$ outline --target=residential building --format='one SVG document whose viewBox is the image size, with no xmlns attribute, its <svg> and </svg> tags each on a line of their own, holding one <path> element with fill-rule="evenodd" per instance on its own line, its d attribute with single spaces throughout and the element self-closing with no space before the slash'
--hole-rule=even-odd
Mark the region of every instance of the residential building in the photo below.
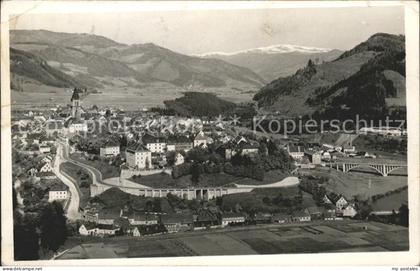
<svg viewBox="0 0 420 271">
<path fill-rule="evenodd" d="M 291 145 L 293 146 L 288 145 L 287 148 L 287 150 L 290 156 L 296 161 L 300 161 L 304 156 L 304 151 L 303 147 L 299 146 Z"/>
<path fill-rule="evenodd" d="M 326 204 L 332 204 L 332 202 L 328 197 L 327 195 L 324 195 L 323 199 L 323 203 Z"/>
<path fill-rule="evenodd" d="M 185 159 L 183 155 L 179 153 L 176 153 L 175 157 L 175 161 L 174 165 L 176 166 L 177 165 L 183 164 L 185 161 Z"/>
<path fill-rule="evenodd" d="M 158 224 L 158 220 L 157 216 L 151 214 L 147 214 L 135 212 L 130 215 L 127 216 L 127 217 L 129 221 L 130 225 L 153 225 Z"/>
<path fill-rule="evenodd" d="M 37 168 L 37 172 L 52 172 L 52 169 L 51 162 L 43 162 L 45 163 L 40 163 Z"/>
<path fill-rule="evenodd" d="M 285 223 L 289 223 L 291 220 L 291 216 L 286 214 L 277 213 L 272 216 L 272 220 L 274 223 L 278 223 L 282 224 Z"/>
<path fill-rule="evenodd" d="M 45 127 L 46 133 L 47 136 L 51 136 L 55 134 L 53 133 L 62 134 L 63 132 L 64 126 L 64 122 L 60 120 L 48 120 Z"/>
<path fill-rule="evenodd" d="M 105 146 L 101 147 L 100 148 L 100 156 L 103 157 L 112 157 L 116 156 L 120 154 L 120 146 L 115 144 L 106 144 Z"/>
<path fill-rule="evenodd" d="M 193 216 L 190 214 L 167 214 L 161 216 L 161 221 L 169 233 L 173 232 L 177 232 L 181 230 L 186 230 L 191 228 L 193 224 Z"/>
<path fill-rule="evenodd" d="M 244 214 L 240 213 L 223 213 L 221 216 L 221 225 L 224 227 L 230 224 L 233 224 L 244 223 L 246 219 L 246 217 Z"/>
<path fill-rule="evenodd" d="M 112 225 L 100 225 L 102 224 L 95 225 L 91 224 L 87 225 L 82 224 L 79 229 L 79 234 L 85 236 L 110 236 L 115 235 L 119 228 Z"/>
<path fill-rule="evenodd" d="M 113 209 L 102 209 L 98 211 L 97 216 L 97 223 L 100 224 L 109 225 L 113 225 L 116 219 L 120 217 L 120 211 Z"/>
<path fill-rule="evenodd" d="M 336 201 L 335 205 L 337 210 L 341 210 L 343 209 L 348 205 L 348 201 L 342 196 Z"/>
<path fill-rule="evenodd" d="M 40 180 L 51 180 L 56 179 L 56 175 L 52 172 L 51 171 L 49 172 L 40 172 L 36 173 L 35 177 L 36 176 Z"/>
<path fill-rule="evenodd" d="M 311 164 L 317 165 L 322 163 L 321 162 L 322 155 L 318 152 L 306 150 L 304 153 L 305 156 L 307 156 Z"/>
<path fill-rule="evenodd" d="M 68 187 L 61 183 L 60 183 L 51 187 L 49 191 L 48 198 L 48 202 L 59 201 L 66 200 L 69 196 Z"/>
<path fill-rule="evenodd" d="M 126 162 L 127 166 L 132 168 L 139 169 L 151 169 L 152 165 L 151 161 L 152 161 L 151 151 L 143 146 L 142 144 L 138 143 L 137 143 L 126 148 Z"/>
<path fill-rule="evenodd" d="M 343 217 L 349 217 L 351 218 L 357 215 L 357 212 L 354 206 L 355 205 L 350 204 L 346 206 L 343 211 Z"/>
<path fill-rule="evenodd" d="M 51 150 L 50 146 L 46 145 L 39 145 L 39 151 L 42 153 L 50 153 Z"/>
<path fill-rule="evenodd" d="M 297 222 L 310 222 L 311 220 L 311 216 L 306 208 L 304 211 L 299 211 L 292 214 L 292 221 Z"/>
<path fill-rule="evenodd" d="M 149 134 L 147 134 L 142 137 L 142 141 L 143 143 L 146 147 L 149 150 L 153 153 L 164 153 L 166 150 L 167 142 L 166 144 L 166 139 L 163 137 L 156 137 Z"/>
<path fill-rule="evenodd" d="M 207 146 L 207 137 L 203 134 L 205 133 L 199 132 L 201 133 L 198 133 L 194 139 L 193 146 L 196 147 L 201 147 L 206 148 Z"/>
</svg>

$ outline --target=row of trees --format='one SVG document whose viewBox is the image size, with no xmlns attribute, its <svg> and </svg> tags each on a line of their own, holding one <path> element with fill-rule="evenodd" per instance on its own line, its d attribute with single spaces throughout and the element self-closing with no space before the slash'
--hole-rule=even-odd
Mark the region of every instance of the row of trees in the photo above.
<svg viewBox="0 0 420 271">
<path fill-rule="evenodd" d="M 39 213 L 36 213 L 21 215 L 18 209 L 19 208 L 16 197 L 16 190 L 13 194 L 14 224 L 14 254 L 15 260 L 35 260 L 39 259 L 41 253 L 46 254 L 48 251 L 57 252 L 59 248 L 63 245 L 67 238 L 67 223 L 63 208 L 63 206 L 59 203 L 54 201 L 43 206 Z"/>
</svg>

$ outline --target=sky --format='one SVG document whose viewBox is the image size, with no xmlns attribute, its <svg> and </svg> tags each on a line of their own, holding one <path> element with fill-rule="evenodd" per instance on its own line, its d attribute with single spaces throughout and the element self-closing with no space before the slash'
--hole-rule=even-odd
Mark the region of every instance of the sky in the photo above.
<svg viewBox="0 0 420 271">
<path fill-rule="evenodd" d="M 104 36 L 119 42 L 129 44 L 150 42 L 184 54 L 198 54 L 218 51 L 223 52 L 234 52 L 240 50 L 279 44 L 288 44 L 346 50 L 351 48 L 378 32 L 382 32 L 394 34 L 404 34 L 404 12 L 403 7 L 395 7 L 343 8 L 332 8 L 316 9 L 312 8 L 298 9 L 223 10 L 166 11 L 158 12 L 154 11 L 92 14 L 26 14 L 20 15 L 13 26 L 14 29 L 43 29 L 60 32 L 83 33 L 90 33 Z"/>
</svg>

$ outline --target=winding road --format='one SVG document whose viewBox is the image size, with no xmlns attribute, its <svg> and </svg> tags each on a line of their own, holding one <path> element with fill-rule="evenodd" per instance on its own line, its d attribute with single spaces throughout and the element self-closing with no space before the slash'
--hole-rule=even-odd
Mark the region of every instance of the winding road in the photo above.
<svg viewBox="0 0 420 271">
<path fill-rule="evenodd" d="M 70 192 L 70 196 L 69 201 L 67 204 L 67 218 L 70 220 L 76 220 L 80 218 L 79 208 L 80 204 L 80 197 L 81 193 L 77 185 L 75 180 L 72 181 L 70 176 L 63 174 L 60 170 L 60 164 L 64 161 L 63 154 L 63 150 L 61 144 L 58 144 L 56 157 L 55 158 L 53 167 L 53 171 L 56 175 L 65 185 L 69 187 Z"/>
</svg>

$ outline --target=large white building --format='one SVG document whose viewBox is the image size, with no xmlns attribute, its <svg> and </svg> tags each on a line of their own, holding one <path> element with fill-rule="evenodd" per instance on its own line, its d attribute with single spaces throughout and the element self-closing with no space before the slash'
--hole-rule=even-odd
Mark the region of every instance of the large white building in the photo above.
<svg viewBox="0 0 420 271">
<path fill-rule="evenodd" d="M 126 163 L 128 167 L 138 169 L 149 169 L 152 167 L 151 160 L 151 151 L 144 147 L 143 145 L 139 144 L 135 144 L 127 148 L 125 153 L 126 155 Z"/>
<path fill-rule="evenodd" d="M 63 184 L 61 185 L 57 185 L 50 188 L 49 193 L 48 201 L 50 202 L 57 201 L 62 201 L 67 200 L 67 199 L 69 196 L 68 187 Z"/>
<path fill-rule="evenodd" d="M 154 136 L 146 134 L 142 137 L 142 141 L 143 143 L 146 147 L 149 150 L 153 153 L 163 153 L 166 151 L 167 145 L 167 144 L 164 138 Z"/>
<path fill-rule="evenodd" d="M 116 156 L 120 154 L 120 147 L 117 145 L 107 145 L 100 148 L 100 156 L 103 157 L 111 157 Z"/>
</svg>

